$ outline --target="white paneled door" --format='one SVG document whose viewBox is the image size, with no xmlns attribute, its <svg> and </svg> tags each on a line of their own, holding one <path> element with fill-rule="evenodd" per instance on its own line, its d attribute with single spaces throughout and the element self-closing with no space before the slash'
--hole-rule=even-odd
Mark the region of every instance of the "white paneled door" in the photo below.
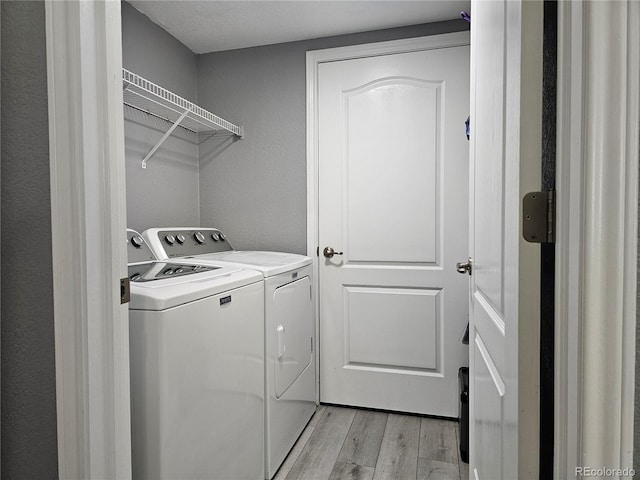
<svg viewBox="0 0 640 480">
<path fill-rule="evenodd" d="M 524 242 L 521 233 L 522 217 L 521 200 L 526 192 L 540 189 L 541 162 L 542 2 L 500 0 L 472 2 L 471 81 L 471 151 L 470 194 L 471 199 L 470 252 L 472 259 L 471 285 L 470 374 L 470 462 L 471 478 L 497 480 L 538 478 L 539 372 L 539 245 Z"/>
<path fill-rule="evenodd" d="M 320 63 L 318 67 L 318 208 L 320 332 L 320 395 L 323 402 L 454 417 L 458 415 L 458 368 L 468 364 L 468 348 L 458 341 L 468 322 L 468 277 L 456 274 L 456 263 L 468 257 L 468 146 L 464 122 L 469 112 L 469 45 L 459 44 L 445 48 L 434 48 Z"/>
</svg>

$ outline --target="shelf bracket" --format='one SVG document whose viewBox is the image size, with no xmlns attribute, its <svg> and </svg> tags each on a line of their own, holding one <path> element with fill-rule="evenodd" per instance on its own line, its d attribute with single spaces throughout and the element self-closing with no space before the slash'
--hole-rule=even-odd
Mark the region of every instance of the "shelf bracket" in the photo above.
<svg viewBox="0 0 640 480">
<path fill-rule="evenodd" d="M 173 124 L 168 130 L 150 151 L 145 156 L 142 161 L 142 168 L 146 170 L 147 162 L 150 158 L 160 147 L 178 126 L 191 110 L 192 109 L 187 109 Z"/>
</svg>

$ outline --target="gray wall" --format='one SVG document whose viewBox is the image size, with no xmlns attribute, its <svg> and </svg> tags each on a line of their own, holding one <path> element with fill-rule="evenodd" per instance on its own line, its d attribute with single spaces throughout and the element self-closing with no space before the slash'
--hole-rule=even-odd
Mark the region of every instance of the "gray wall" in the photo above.
<svg viewBox="0 0 640 480">
<path fill-rule="evenodd" d="M 634 444 L 633 467 L 636 472 L 640 472 L 640 250 L 637 257 L 637 267 L 638 275 L 637 279 L 636 314 L 636 346 L 635 369 L 635 401 L 634 424 Z M 640 246 L 640 232 L 639 230 L 638 243 Z M 639 210 L 640 208 L 640 198 L 639 200 Z"/>
<path fill-rule="evenodd" d="M 51 237 L 45 27 L 45 14 L 43 1 L 21 2 L 4 2 L 0 3 L 1 12 L 1 135 L 1 243 L 0 268 L 3 275 L 1 287 L 1 415 L 2 479 L 34 479 L 57 478 L 57 452 L 54 337 Z"/>
<path fill-rule="evenodd" d="M 306 51 L 311 50 L 468 30 L 468 24 L 463 19 L 444 22 L 244 49 L 198 55 L 198 99 L 201 106 L 232 122 L 245 126 L 246 138 L 238 142 L 209 140 L 201 145 L 200 160 L 200 213 L 202 225 L 219 227 L 228 233 L 235 247 L 241 249 L 271 249 L 306 254 Z"/>
<path fill-rule="evenodd" d="M 199 203 L 199 171 L 197 137 L 178 128 L 149 161 L 146 169 L 141 169 L 141 160 L 171 125 L 125 106 L 125 145 L 127 196 L 127 222 L 129 227 L 140 231 L 153 226 L 175 226 L 200 225 Z M 185 46 L 127 3 L 122 3 L 123 67 L 187 99 L 195 102 L 197 98 L 197 75 L 196 56 Z"/>
</svg>

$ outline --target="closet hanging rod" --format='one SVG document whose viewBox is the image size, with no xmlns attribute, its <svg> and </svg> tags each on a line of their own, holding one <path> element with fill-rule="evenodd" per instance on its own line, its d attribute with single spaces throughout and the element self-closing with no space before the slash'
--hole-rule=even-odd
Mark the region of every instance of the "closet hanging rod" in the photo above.
<svg viewBox="0 0 640 480">
<path fill-rule="evenodd" d="M 173 122 L 166 117 L 157 114 L 145 109 L 136 106 L 126 101 L 122 103 L 128 107 L 135 110 L 150 116 L 154 117 L 167 123 L 172 124 Z M 199 132 L 195 130 L 183 125 L 179 125 L 179 128 L 191 133 L 198 134 Z"/>
</svg>

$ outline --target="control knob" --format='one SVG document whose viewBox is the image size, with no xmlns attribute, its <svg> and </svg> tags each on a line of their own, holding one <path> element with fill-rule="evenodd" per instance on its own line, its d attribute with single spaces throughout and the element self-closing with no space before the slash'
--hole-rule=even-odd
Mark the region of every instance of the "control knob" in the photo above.
<svg viewBox="0 0 640 480">
<path fill-rule="evenodd" d="M 169 234 L 164 237 L 165 238 L 165 242 L 169 245 L 173 245 L 175 242 L 175 238 L 173 235 Z"/>
<path fill-rule="evenodd" d="M 133 246 L 137 248 L 141 248 L 144 243 L 143 238 L 137 235 L 135 235 L 131 237 L 131 243 Z"/>
<path fill-rule="evenodd" d="M 176 239 L 179 244 L 183 244 L 184 243 L 186 239 L 184 235 L 182 234 L 178 234 L 176 237 Z"/>
<path fill-rule="evenodd" d="M 195 240 L 198 244 L 203 244 L 205 240 L 205 239 L 204 235 L 200 232 L 195 232 L 193 236 Z"/>
<path fill-rule="evenodd" d="M 212 233 L 211 236 L 212 240 L 216 242 L 218 242 L 220 239 L 220 237 L 218 233 Z"/>
<path fill-rule="evenodd" d="M 222 233 L 220 233 L 219 236 L 220 240 L 224 242 L 226 240 L 226 236 Z"/>
</svg>

